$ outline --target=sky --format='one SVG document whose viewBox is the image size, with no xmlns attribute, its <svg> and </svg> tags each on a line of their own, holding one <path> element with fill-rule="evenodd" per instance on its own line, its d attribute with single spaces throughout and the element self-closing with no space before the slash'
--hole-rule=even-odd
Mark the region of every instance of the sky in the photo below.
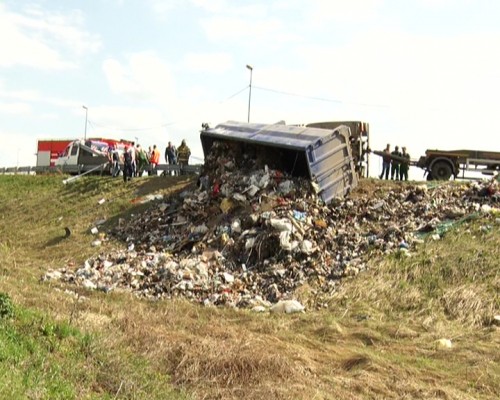
<svg viewBox="0 0 500 400">
<path fill-rule="evenodd" d="M 37 139 L 77 138 L 88 137 L 124 138 L 137 141 L 146 147 L 155 144 L 163 150 L 169 140 L 178 146 L 184 138 L 192 150 L 192 162 L 199 162 L 203 157 L 199 134 L 202 122 L 214 126 L 229 120 L 271 123 L 284 120 L 288 124 L 343 120 L 361 120 L 369 123 L 371 148 L 381 150 L 386 144 L 406 146 L 412 158 L 417 158 L 428 149 L 452 150 L 465 148 L 500 151 L 500 130 L 498 123 L 500 102 L 500 2 L 493 0 L 94 0 L 0 0 L 0 166 L 36 165 Z M 372 175 L 380 173 L 381 159 L 373 155 L 371 162 Z M 409 174 L 416 180 L 423 176 L 423 171 L 414 168 Z M 250 111 L 248 116 L 250 72 L 252 76 Z"/>
</svg>

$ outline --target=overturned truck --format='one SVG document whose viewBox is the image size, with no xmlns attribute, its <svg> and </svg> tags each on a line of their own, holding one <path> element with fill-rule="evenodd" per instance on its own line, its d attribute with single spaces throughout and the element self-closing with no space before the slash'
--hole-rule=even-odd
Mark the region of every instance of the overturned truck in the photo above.
<svg viewBox="0 0 500 400">
<path fill-rule="evenodd" d="M 272 124 L 246 123 L 229 121 L 212 128 L 205 125 L 200 135 L 205 158 L 209 154 L 215 142 L 223 142 L 230 145 L 233 152 L 242 156 L 253 158 L 261 164 L 294 176 L 307 178 L 312 182 L 319 197 L 327 204 L 336 197 L 343 197 L 358 185 L 358 177 L 356 171 L 356 167 L 351 148 L 351 132 L 349 126 L 341 125 L 332 129 L 287 125 L 283 123 Z"/>
</svg>

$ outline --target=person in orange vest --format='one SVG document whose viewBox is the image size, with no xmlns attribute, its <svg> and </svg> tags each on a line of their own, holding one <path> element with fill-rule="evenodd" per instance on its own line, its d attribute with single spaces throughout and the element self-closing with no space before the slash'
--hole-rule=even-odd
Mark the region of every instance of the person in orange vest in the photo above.
<svg viewBox="0 0 500 400">
<path fill-rule="evenodd" d="M 150 159 L 151 169 L 149 173 L 149 175 L 157 175 L 157 171 L 156 168 L 159 163 L 160 159 L 160 153 L 156 145 L 153 145 L 153 148 Z"/>
</svg>

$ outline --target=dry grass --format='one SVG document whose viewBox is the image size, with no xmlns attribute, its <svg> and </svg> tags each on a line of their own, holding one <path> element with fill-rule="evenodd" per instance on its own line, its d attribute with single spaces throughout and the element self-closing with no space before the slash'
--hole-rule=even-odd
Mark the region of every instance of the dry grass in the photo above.
<svg viewBox="0 0 500 400">
<path fill-rule="evenodd" d="M 205 308 L 180 300 L 152 303 L 119 293 L 104 295 L 57 284 L 39 283 L 39 278 L 45 270 L 72 262 L 77 265 L 96 250 L 88 245 L 93 238 L 87 231 L 97 218 L 105 217 L 112 223 L 144 208 L 132 200 L 150 193 L 179 189 L 190 182 L 175 182 L 153 178 L 126 186 L 121 182 L 92 178 L 65 189 L 49 177 L 27 183 L 0 181 L 0 188 L 10 190 L 11 195 L 0 194 L 0 199 L 6 207 L 0 213 L 0 291 L 8 292 L 18 304 L 39 309 L 58 320 L 67 321 L 98 336 L 97 346 L 88 350 L 102 365 L 96 378 L 96 391 L 120 398 L 146 398 L 147 385 L 159 380 L 168 380 L 188 398 L 203 399 L 495 399 L 500 397 L 500 336 L 498 328 L 490 326 L 492 315 L 499 312 L 499 228 L 483 233 L 479 222 L 450 233 L 443 241 L 424 244 L 409 260 L 394 256 L 387 259 L 374 259 L 368 272 L 345 281 L 341 289 L 331 300 L 329 309 L 300 315 L 265 315 L 227 309 Z M 454 345 L 450 351 L 437 351 L 435 341 L 443 337 L 450 338 Z M 71 224 L 73 234 L 69 240 L 55 241 L 65 224 Z M 138 359 L 145 359 L 156 373 L 148 374 Z M 371 182 L 366 191 L 377 190 L 379 182 Z M 103 196 L 108 200 L 100 207 L 96 203 Z M 306 298 L 308 291 L 305 287 L 300 295 Z"/>
</svg>

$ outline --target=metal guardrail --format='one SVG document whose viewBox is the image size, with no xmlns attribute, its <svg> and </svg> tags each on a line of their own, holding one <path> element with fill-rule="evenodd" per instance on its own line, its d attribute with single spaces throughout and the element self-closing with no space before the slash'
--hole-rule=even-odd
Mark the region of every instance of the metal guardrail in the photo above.
<svg viewBox="0 0 500 400">
<path fill-rule="evenodd" d="M 77 174 L 81 174 L 100 167 L 100 165 L 74 165 L 70 166 L 66 165 L 67 166 L 39 166 L 31 167 L 33 166 L 10 167 L 0 167 L 0 174 Z M 184 166 L 178 165 L 160 164 L 153 170 L 150 165 L 146 166 L 143 171 L 148 172 L 152 171 L 161 172 L 175 172 L 181 174 L 195 174 L 200 173 L 202 165 L 188 165 Z M 109 174 L 109 167 L 103 165 L 100 169 L 98 168 L 97 169 L 96 173 Z"/>
</svg>

